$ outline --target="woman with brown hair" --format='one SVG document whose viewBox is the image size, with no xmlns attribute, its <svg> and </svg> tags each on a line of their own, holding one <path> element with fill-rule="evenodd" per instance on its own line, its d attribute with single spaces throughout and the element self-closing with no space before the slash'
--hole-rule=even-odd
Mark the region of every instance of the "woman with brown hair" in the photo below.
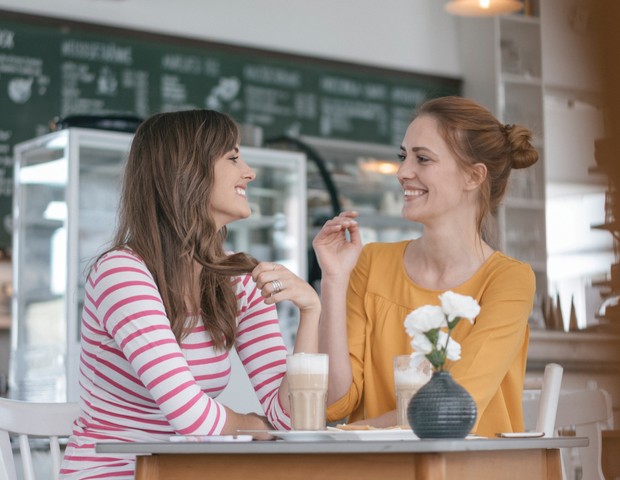
<svg viewBox="0 0 620 480">
<path fill-rule="evenodd" d="M 439 294 L 449 290 L 474 298 L 482 308 L 474 324 L 460 322 L 451 334 L 462 347 L 462 358 L 449 366 L 454 379 L 469 391 L 477 404 L 478 416 L 474 432 L 488 437 L 500 432 L 523 431 L 521 401 L 529 334 L 528 319 L 533 304 L 535 280 L 531 267 L 494 249 L 489 242 L 492 217 L 504 195 L 511 169 L 528 167 L 537 161 L 538 154 L 531 144 L 531 133 L 525 126 L 501 124 L 490 112 L 474 102 L 460 97 L 442 97 L 423 103 L 405 133 L 399 156 L 402 162 L 397 175 L 403 191 L 402 217 L 424 225 L 421 238 L 393 243 L 372 243 L 363 248 L 355 212 L 345 212 L 327 222 L 313 243 L 322 271 L 322 310 L 320 328 L 320 349 L 330 354 L 330 379 L 328 393 L 328 418 L 381 426 L 395 425 L 396 419 L 392 361 L 395 355 L 411 353 L 410 339 L 403 325 L 404 318 L 413 310 L 426 304 L 439 305 Z"/>
<path fill-rule="evenodd" d="M 300 323 L 294 348 L 295 352 L 316 352 L 318 347 L 318 323 L 320 308 L 318 295 L 307 283 L 279 264 L 259 263 L 246 254 L 225 252 L 226 224 L 251 215 L 245 191 L 256 175 L 240 155 L 238 127 L 229 116 L 208 109 L 155 114 L 140 125 L 135 135 L 125 170 L 118 230 L 112 247 L 95 262 L 87 281 L 81 329 L 80 395 L 81 411 L 64 457 L 61 473 L 63 478 L 133 478 L 135 457 L 96 455 L 93 444 L 106 441 L 167 441 L 173 434 L 192 435 L 236 434 L 238 429 L 266 430 L 290 428 L 286 371 L 286 350 L 278 325 L 275 303 L 290 299 L 300 310 Z M 233 348 L 237 351 L 266 415 L 240 414 L 217 402 L 216 397 L 229 383 L 231 368 L 229 353 Z"/>
</svg>

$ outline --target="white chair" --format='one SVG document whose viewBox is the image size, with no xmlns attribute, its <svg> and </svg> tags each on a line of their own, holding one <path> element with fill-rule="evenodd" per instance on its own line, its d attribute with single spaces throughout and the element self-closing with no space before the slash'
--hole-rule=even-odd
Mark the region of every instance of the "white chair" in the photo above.
<svg viewBox="0 0 620 480">
<path fill-rule="evenodd" d="M 581 477 L 585 480 L 605 480 L 601 466 L 602 444 L 602 427 L 613 427 L 613 417 L 611 396 L 604 390 L 591 386 L 593 388 L 562 392 L 559 400 L 556 421 L 556 428 L 574 428 L 576 436 L 589 438 L 589 446 L 577 449 L 581 471 Z M 565 471 L 570 472 L 575 470 L 568 451 L 562 451 L 562 458 Z"/>
<path fill-rule="evenodd" d="M 29 437 L 49 437 L 52 471 L 46 478 L 58 479 L 61 456 L 59 438 L 68 436 L 72 433 L 73 423 L 79 414 L 79 403 L 33 403 L 0 398 L 0 479 L 17 480 L 16 466 L 10 441 L 9 432 L 18 436 L 23 469 L 24 480 L 34 480 L 34 470 L 30 448 Z"/>
<path fill-rule="evenodd" d="M 563 372 L 562 366 L 554 363 L 550 363 L 545 366 L 544 374 L 542 378 L 529 380 L 524 384 L 523 403 L 524 422 L 526 431 L 543 432 L 545 436 L 550 437 L 554 436 L 556 420 L 556 412 L 560 395 Z"/>
</svg>

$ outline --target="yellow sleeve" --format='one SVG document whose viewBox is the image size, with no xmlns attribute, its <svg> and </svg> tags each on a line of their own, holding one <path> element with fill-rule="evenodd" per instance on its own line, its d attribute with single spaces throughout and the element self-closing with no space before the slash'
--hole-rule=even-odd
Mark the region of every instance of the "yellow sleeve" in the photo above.
<svg viewBox="0 0 620 480">
<path fill-rule="evenodd" d="M 350 278 L 347 294 L 347 330 L 349 353 L 352 371 L 352 384 L 347 394 L 328 407 L 327 414 L 328 421 L 337 421 L 348 417 L 359 405 L 362 399 L 364 386 L 364 360 L 366 337 L 367 318 L 364 303 L 370 266 L 370 256 L 367 248 L 364 248 Z"/>
<path fill-rule="evenodd" d="M 532 308 L 535 289 L 535 278 L 530 266 L 519 262 L 514 262 L 489 279 L 487 288 L 483 290 L 482 298 L 477 299 L 482 309 L 473 326 L 466 320 L 461 320 L 453 332 L 453 338 L 461 344 L 461 359 L 448 366 L 455 380 L 463 386 L 473 397 L 477 404 L 479 421 L 491 401 L 498 393 L 502 384 L 509 389 L 513 397 L 519 391 L 519 403 L 525 369 L 525 361 L 527 353 L 528 319 Z"/>
</svg>

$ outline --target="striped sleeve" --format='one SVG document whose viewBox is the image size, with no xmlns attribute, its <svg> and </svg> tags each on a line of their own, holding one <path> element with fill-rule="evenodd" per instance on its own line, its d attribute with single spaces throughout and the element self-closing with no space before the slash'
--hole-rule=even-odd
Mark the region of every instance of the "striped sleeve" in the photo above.
<svg viewBox="0 0 620 480">
<path fill-rule="evenodd" d="M 251 276 L 247 275 L 237 279 L 237 291 L 240 308 L 238 329 L 236 345 L 237 352 L 266 415 L 272 425 L 278 430 L 290 430 L 290 418 L 283 408 L 279 399 L 279 388 L 286 371 L 286 358 L 287 350 L 281 334 L 275 305 L 266 305 Z"/>
<path fill-rule="evenodd" d="M 117 251 L 103 256 L 89 280 L 90 302 L 103 329 L 113 338 L 131 365 L 135 374 L 146 388 L 174 430 L 181 434 L 219 434 L 227 421 L 225 408 L 203 393 L 191 373 L 184 355 L 171 330 L 161 297 L 152 276 L 142 261 L 129 252 Z"/>
</svg>

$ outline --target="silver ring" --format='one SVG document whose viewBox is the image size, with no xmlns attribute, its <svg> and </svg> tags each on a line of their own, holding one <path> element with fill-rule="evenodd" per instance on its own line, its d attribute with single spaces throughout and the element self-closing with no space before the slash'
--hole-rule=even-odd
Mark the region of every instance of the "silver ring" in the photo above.
<svg viewBox="0 0 620 480">
<path fill-rule="evenodd" d="M 280 280 L 274 280 L 270 282 L 273 288 L 272 295 L 279 293 L 283 288 L 283 286 Z"/>
</svg>

